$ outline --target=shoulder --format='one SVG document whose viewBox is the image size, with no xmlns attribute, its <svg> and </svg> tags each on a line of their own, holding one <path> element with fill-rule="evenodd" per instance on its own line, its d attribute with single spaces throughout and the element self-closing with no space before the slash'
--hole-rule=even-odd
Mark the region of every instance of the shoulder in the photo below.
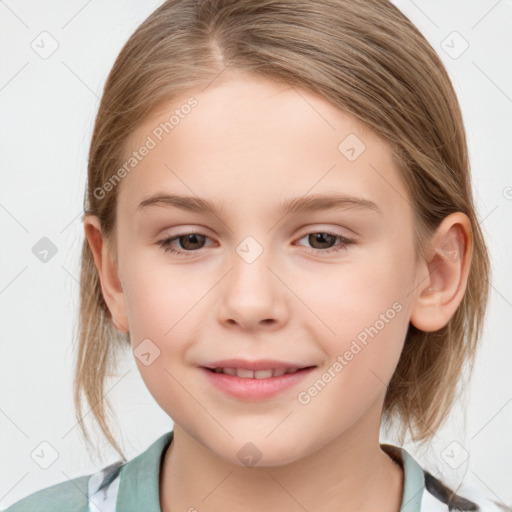
<svg viewBox="0 0 512 512">
<path fill-rule="evenodd" d="M 125 463 L 119 461 L 106 467 L 95 473 L 71 479 L 37 491 L 24 498 L 7 508 L 4 512 L 91 512 L 91 507 L 97 505 L 96 501 L 101 498 L 104 504 L 112 505 L 112 501 L 115 505 L 116 492 L 119 483 L 121 470 Z M 99 494 L 100 489 L 105 492 Z"/>
<path fill-rule="evenodd" d="M 463 484 L 455 489 L 450 488 L 438 478 L 434 477 L 429 471 L 423 469 L 425 480 L 425 487 L 422 502 L 421 511 L 435 512 L 439 511 L 482 512 L 512 512 L 512 509 L 496 498 L 485 493 L 471 484 Z"/>
<path fill-rule="evenodd" d="M 173 431 L 169 431 L 159 438 L 146 450 L 130 461 L 122 460 L 109 465 L 94 473 L 65 481 L 35 492 L 24 498 L 7 508 L 2 512 L 111 512 L 117 510 L 117 504 L 120 499 L 122 511 L 129 505 L 129 510 L 157 510 L 159 505 L 158 477 L 161 457 L 166 448 L 173 439 Z"/>
<path fill-rule="evenodd" d="M 403 467 L 404 475 L 404 489 L 402 499 L 401 512 L 512 512 L 510 505 L 502 502 L 498 497 L 467 483 L 452 486 L 446 483 L 443 475 L 435 476 L 420 465 L 418 461 L 402 447 L 388 444 L 381 444 L 382 449 Z"/>
<path fill-rule="evenodd" d="M 88 508 L 87 487 L 89 476 L 83 476 L 59 483 L 32 493 L 9 507 L 4 512 L 87 512 Z"/>
</svg>

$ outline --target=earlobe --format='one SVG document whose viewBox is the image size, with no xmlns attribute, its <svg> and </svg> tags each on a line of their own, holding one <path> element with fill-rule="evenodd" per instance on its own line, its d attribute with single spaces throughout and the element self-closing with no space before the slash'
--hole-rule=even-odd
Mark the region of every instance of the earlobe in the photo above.
<svg viewBox="0 0 512 512">
<path fill-rule="evenodd" d="M 430 240 L 427 261 L 424 261 L 428 270 L 428 275 L 418 276 L 418 280 L 422 284 L 418 287 L 411 313 L 411 322 L 416 328 L 428 332 L 436 331 L 445 326 L 454 315 L 462 300 L 466 289 L 471 260 L 472 246 L 472 231 L 469 219 L 463 212 L 455 212 L 444 219 Z"/>
<path fill-rule="evenodd" d="M 118 269 L 103 237 L 98 216 L 89 215 L 84 218 L 84 231 L 93 255 L 96 267 L 99 274 L 103 296 L 112 317 L 113 324 L 117 330 L 127 333 L 129 332 L 125 306 L 124 295 L 120 279 L 119 280 Z"/>
</svg>

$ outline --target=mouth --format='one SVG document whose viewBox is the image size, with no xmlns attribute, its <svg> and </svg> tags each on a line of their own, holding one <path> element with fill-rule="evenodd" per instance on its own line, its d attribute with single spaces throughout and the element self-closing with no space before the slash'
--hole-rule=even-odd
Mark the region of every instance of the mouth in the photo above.
<svg viewBox="0 0 512 512">
<path fill-rule="evenodd" d="M 302 364 L 295 362 L 269 361 L 271 360 L 259 361 L 225 360 L 199 367 L 215 389 L 232 398 L 243 401 L 254 402 L 268 400 L 284 393 L 288 390 L 294 389 L 312 373 L 316 366 Z"/>
<path fill-rule="evenodd" d="M 214 373 L 235 376 L 244 379 L 266 379 L 278 377 L 287 374 L 293 374 L 315 366 L 296 361 L 286 361 L 271 359 L 250 360 L 242 359 L 225 359 L 204 364 L 202 367 Z"/>
<path fill-rule="evenodd" d="M 317 366 L 295 361 L 262 360 L 254 361 L 235 359 L 230 359 L 203 364 L 199 367 L 215 389 L 235 399 L 252 402 L 268 400 L 296 387 L 310 375 Z"/>
<path fill-rule="evenodd" d="M 312 366 L 308 367 L 275 368 L 259 370 L 252 370 L 243 368 L 223 367 L 218 367 L 212 368 L 204 367 L 212 373 L 217 373 L 234 376 L 245 379 L 266 379 L 281 376 L 285 374 L 292 374 L 303 369 L 312 368 Z"/>
</svg>

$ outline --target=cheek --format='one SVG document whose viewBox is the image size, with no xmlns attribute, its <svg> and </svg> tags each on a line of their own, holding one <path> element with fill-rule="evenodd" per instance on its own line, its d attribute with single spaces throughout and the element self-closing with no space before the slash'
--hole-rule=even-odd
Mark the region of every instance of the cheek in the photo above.
<svg viewBox="0 0 512 512">
<path fill-rule="evenodd" d="M 148 251 L 147 255 L 136 256 L 126 261 L 125 274 L 129 276 L 127 284 L 124 288 L 130 331 L 138 337 L 152 337 L 164 341 L 172 338 L 179 340 L 191 326 L 198 325 L 197 321 L 201 304 L 201 299 L 208 289 L 203 279 L 197 279 L 197 274 L 185 265 L 165 264 L 165 257 L 159 256 L 157 258 Z"/>
<path fill-rule="evenodd" d="M 187 416 L 190 405 L 190 397 L 179 383 L 187 381 L 183 364 L 190 341 L 196 339 L 199 335 L 200 317 L 202 304 L 200 300 L 205 293 L 205 284 L 188 277 L 180 265 L 171 266 L 150 264 L 134 257 L 127 269 L 130 276 L 129 283 L 125 290 L 126 301 L 131 340 L 135 361 L 144 382 L 153 397 L 163 410 L 180 418 Z"/>
<path fill-rule="evenodd" d="M 208 293 L 217 281 L 214 275 L 209 278 L 198 278 L 198 273 L 192 265 L 170 264 L 165 261 L 165 256 L 156 256 L 154 251 L 145 250 L 138 254 L 134 252 L 124 260 L 124 275 L 128 277 L 124 291 L 132 346 L 137 364 L 142 377 L 150 391 L 160 404 L 170 401 L 179 403 L 182 390 L 178 383 L 181 379 L 185 363 L 194 363 L 189 358 L 189 348 L 194 341 L 202 337 L 201 329 L 204 324 L 207 309 L 212 307 Z M 142 352 L 158 355 L 150 365 L 145 365 L 144 359 L 137 356 Z M 181 398 L 186 402 L 187 396 Z"/>
<path fill-rule="evenodd" d="M 387 269 L 383 266 L 377 266 L 374 271 L 361 274 L 364 268 L 352 268 L 350 274 L 333 276 L 331 280 L 328 294 L 320 294 L 320 287 L 312 291 L 306 300 L 314 301 L 316 296 L 315 308 L 324 323 L 329 329 L 322 327 L 310 331 L 327 357 L 319 375 L 301 389 L 302 395 L 297 397 L 302 411 L 306 416 L 319 418 L 318 425 L 332 425 L 332 435 L 347 428 L 367 411 L 384 393 L 398 363 L 408 327 L 408 307 L 396 278 L 396 270 Z M 371 266 L 364 266 L 369 271 Z"/>
<path fill-rule="evenodd" d="M 302 274 L 300 280 L 301 297 L 315 317 L 307 313 L 312 320 L 304 322 L 312 337 L 318 341 L 327 357 L 326 369 L 338 361 L 337 367 L 330 370 L 335 374 L 333 389 L 354 391 L 342 399 L 350 402 L 354 398 L 353 407 L 363 394 L 370 398 L 383 389 L 391 377 L 398 362 L 408 328 L 412 298 L 414 267 L 414 253 L 412 245 L 397 242 L 377 244 L 369 251 L 361 251 L 345 265 L 332 265 L 329 272 L 320 274 L 314 272 Z"/>
<path fill-rule="evenodd" d="M 408 324 L 407 312 L 412 301 L 414 269 L 414 251 L 407 245 L 401 246 L 391 243 L 374 244 L 371 248 L 355 251 L 339 264 L 333 264 L 320 271 L 313 267 L 302 272 L 294 278 L 294 288 L 303 303 L 307 306 L 305 318 L 316 319 L 315 328 L 327 339 L 331 338 L 335 344 L 340 339 L 352 339 L 366 328 L 377 323 L 381 327 L 380 316 L 385 315 L 384 320 L 392 319 L 390 323 L 386 322 L 386 328 L 391 323 L 400 325 L 399 332 Z M 399 308 L 402 314 L 396 314 Z"/>
</svg>

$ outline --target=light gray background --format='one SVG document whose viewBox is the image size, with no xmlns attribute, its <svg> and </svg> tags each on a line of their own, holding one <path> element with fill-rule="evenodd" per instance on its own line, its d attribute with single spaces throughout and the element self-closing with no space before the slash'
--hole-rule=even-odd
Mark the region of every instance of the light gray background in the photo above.
<svg viewBox="0 0 512 512">
<path fill-rule="evenodd" d="M 118 458 L 98 435 L 97 441 L 103 448 L 104 460 L 91 459 L 78 432 L 72 406 L 72 377 L 73 349 L 78 303 L 79 254 L 83 232 L 81 222 L 88 147 L 102 87 L 117 54 L 131 33 L 161 2 L 134 0 L 45 1 L 0 0 L 0 106 L 1 110 L 0 137 L 0 319 L 0 508 L 4 508 L 22 497 L 41 488 L 94 471 Z M 510 325 L 512 315 L 511 256 L 512 252 L 512 183 L 510 143 L 512 139 L 511 2 L 491 0 L 396 0 L 397 4 L 427 37 L 447 67 L 460 99 L 466 124 L 479 215 L 492 256 L 494 276 L 485 332 L 467 398 L 458 402 L 445 428 L 436 434 L 433 444 L 421 451 L 409 442 L 405 447 L 426 468 L 457 485 L 461 480 L 512 506 L 512 393 Z M 131 459 L 173 426 L 172 422 L 154 401 L 141 380 L 131 354 L 107 387 L 119 419 L 120 429 L 114 431 Z M 31 250 L 42 237 L 48 237 L 58 249 L 56 255 L 43 264 Z M 53 43 L 59 46 L 53 54 L 44 59 L 37 52 L 48 51 Z M 464 409 L 468 420 L 464 429 Z"/>
</svg>

